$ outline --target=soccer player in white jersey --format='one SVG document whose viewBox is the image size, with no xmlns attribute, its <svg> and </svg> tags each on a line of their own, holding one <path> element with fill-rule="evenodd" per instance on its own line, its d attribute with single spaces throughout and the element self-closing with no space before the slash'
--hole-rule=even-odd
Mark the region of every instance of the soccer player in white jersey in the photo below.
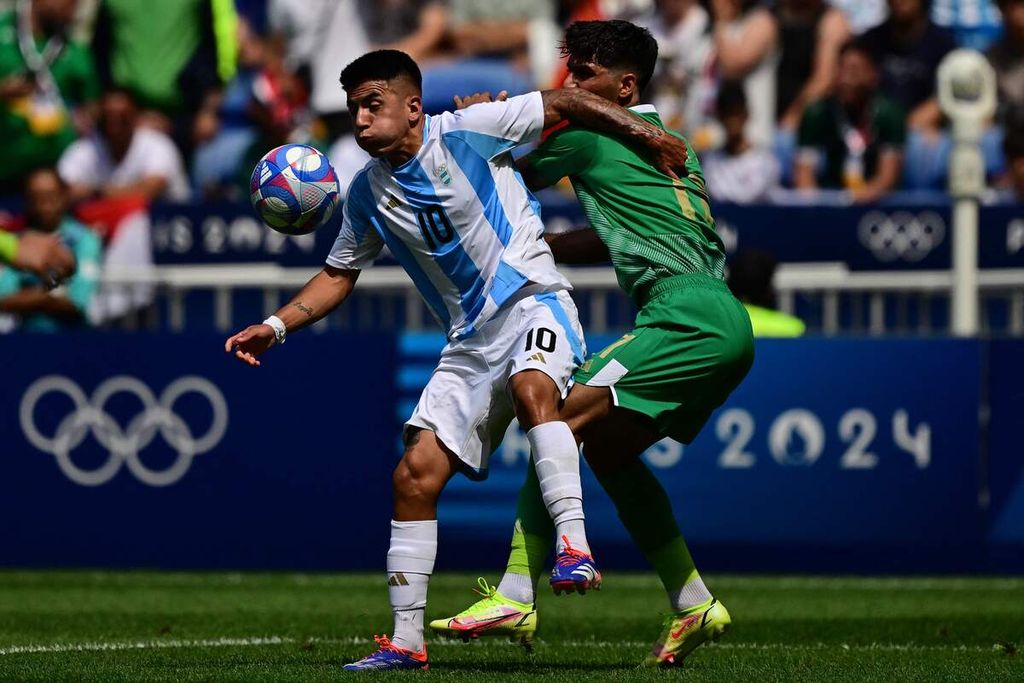
<svg viewBox="0 0 1024 683">
<path fill-rule="evenodd" d="M 653 162 L 667 172 L 685 167 L 686 144 L 616 105 L 582 90 L 538 92 L 433 117 L 422 114 L 420 70 L 408 55 L 391 49 L 365 54 L 344 69 L 341 79 L 354 121 L 357 143 L 374 158 L 352 181 L 343 210 L 343 223 L 326 265 L 291 302 L 260 325 L 254 325 L 228 339 L 224 348 L 252 366 L 261 364 L 256 357 L 290 333 L 322 318 L 348 298 L 362 269 L 370 266 L 385 244 L 404 267 L 447 334 L 449 342 L 405 429 L 406 450 L 394 473 L 394 514 L 387 564 L 389 594 L 395 618 L 393 639 L 377 638 L 379 650 L 345 669 L 427 669 L 423 624 L 428 580 L 433 568 L 437 542 L 436 504 L 443 487 L 456 472 L 483 479 L 489 456 L 515 415 L 530 439 L 544 501 L 555 524 L 558 554 L 551 580 L 554 588 L 584 590 L 598 586 L 601 577 L 589 552 L 583 522 L 578 449 L 572 432 L 557 416 L 572 373 L 585 355 L 583 337 L 565 278 L 558 273 L 543 234 L 538 205 L 519 177 L 509 152 L 518 145 L 538 140 L 544 129 L 564 119 L 619 135 L 647 149 Z"/>
</svg>

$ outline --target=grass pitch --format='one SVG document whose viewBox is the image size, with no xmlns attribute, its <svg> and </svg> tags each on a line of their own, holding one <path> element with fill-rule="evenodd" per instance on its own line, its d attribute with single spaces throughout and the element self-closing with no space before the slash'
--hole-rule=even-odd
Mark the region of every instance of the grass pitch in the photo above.
<svg viewBox="0 0 1024 683">
<path fill-rule="evenodd" d="M 796 681 L 859 681 L 866 680 L 973 681 L 1024 680 L 1024 579 L 735 577 L 711 577 L 709 584 L 731 611 L 735 629 L 723 642 L 698 649 L 681 670 L 643 671 L 635 668 L 659 632 L 663 595 L 653 575 L 606 574 L 604 591 L 583 597 L 541 594 L 539 643 L 533 655 L 500 640 L 465 644 L 428 638 L 432 671 L 353 675 L 378 680 L 402 679 L 458 681 L 530 680 L 567 682 L 579 680 Z M 0 680 L 62 681 L 320 681 L 348 679 L 338 665 L 371 652 L 371 634 L 391 629 L 386 590 L 382 574 L 278 574 L 0 571 Z M 475 575 L 441 574 L 431 581 L 428 619 L 457 612 L 474 598 Z"/>
</svg>

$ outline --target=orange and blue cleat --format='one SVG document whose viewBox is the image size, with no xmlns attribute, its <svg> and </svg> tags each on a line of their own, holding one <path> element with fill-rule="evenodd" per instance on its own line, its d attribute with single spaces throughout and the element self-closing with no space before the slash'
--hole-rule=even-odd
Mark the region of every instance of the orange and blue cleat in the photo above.
<svg viewBox="0 0 1024 683">
<path fill-rule="evenodd" d="M 572 547 L 567 537 L 563 536 L 564 547 L 557 554 L 550 579 L 550 583 L 556 595 L 575 591 L 582 594 L 591 589 L 595 590 L 600 589 L 602 577 L 592 556 Z"/>
<path fill-rule="evenodd" d="M 379 650 L 357 661 L 344 666 L 342 670 L 349 671 L 404 670 L 429 670 L 426 645 L 419 653 L 395 646 L 386 635 L 373 637 L 379 648 Z"/>
</svg>

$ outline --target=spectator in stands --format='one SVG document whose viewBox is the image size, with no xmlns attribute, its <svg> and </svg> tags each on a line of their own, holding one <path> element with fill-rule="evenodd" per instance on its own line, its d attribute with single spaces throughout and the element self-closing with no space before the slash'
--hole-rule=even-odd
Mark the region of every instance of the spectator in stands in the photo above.
<svg viewBox="0 0 1024 683">
<path fill-rule="evenodd" d="M 95 23 L 93 46 L 104 90 L 119 86 L 131 92 L 145 112 L 145 123 L 172 135 L 184 149 L 210 138 L 215 131 L 216 114 L 220 104 L 221 84 L 229 81 L 234 74 L 237 49 L 236 38 L 236 17 L 233 3 L 214 0 L 101 0 Z"/>
<path fill-rule="evenodd" d="M 889 0 L 889 17 L 885 22 L 864 34 L 860 40 L 872 53 L 880 71 L 880 88 L 882 93 L 899 104 L 908 114 L 908 127 L 914 130 L 937 131 L 942 125 L 942 115 L 937 101 L 935 78 L 939 63 L 956 46 L 951 33 L 931 22 L 928 13 L 927 0 Z"/>
<path fill-rule="evenodd" d="M 846 18 L 853 34 L 859 35 L 883 22 L 888 15 L 887 0 L 829 0 L 829 4 L 841 10 Z"/>
<path fill-rule="evenodd" d="M 713 122 L 714 79 L 712 67 L 713 49 L 710 33 L 710 16 L 697 0 L 657 0 L 653 11 L 638 18 L 635 23 L 648 29 L 658 42 L 658 66 L 651 83 L 652 99 L 667 127 L 684 132 L 697 150 L 713 147 L 715 141 L 708 125 Z"/>
<path fill-rule="evenodd" d="M 190 196 L 181 156 L 170 137 L 159 131 L 138 125 L 139 111 L 132 95 L 127 90 L 116 89 L 105 93 L 101 99 L 99 125 L 95 133 L 73 143 L 60 158 L 58 167 L 63 180 L 69 185 L 73 200 L 78 201 L 96 196 L 117 197 L 128 195 L 139 195 L 147 200 L 164 199 L 183 202 Z"/>
<path fill-rule="evenodd" d="M 446 3 L 441 0 L 360 0 L 360 6 L 363 25 L 373 49 L 396 49 L 407 53 L 418 63 L 424 63 L 437 56 L 448 29 L 448 15 Z"/>
<path fill-rule="evenodd" d="M 5 267 L 0 274 L 0 311 L 20 317 L 22 329 L 33 331 L 55 331 L 64 327 L 85 322 L 100 272 L 101 247 L 100 238 L 68 215 L 67 189 L 53 168 L 41 168 L 30 173 L 27 180 L 26 202 L 27 212 L 27 229 L 30 233 L 55 234 L 70 248 L 77 263 L 77 270 L 64 287 L 54 290 L 48 289 L 36 274 Z"/>
<path fill-rule="evenodd" d="M 457 58 L 454 62 L 437 63 L 425 69 L 423 75 L 424 109 L 429 113 L 452 108 L 452 97 L 470 92 L 506 91 L 513 96 L 535 88 L 537 84 L 546 83 L 555 69 L 558 57 L 557 42 L 560 34 L 556 22 L 556 4 L 550 0 L 448 0 L 448 38 Z"/>
<path fill-rule="evenodd" d="M 834 83 L 839 49 L 850 37 L 850 27 L 841 11 L 826 4 L 824 0 L 780 0 L 777 12 L 781 55 L 776 74 L 776 110 L 779 126 L 785 131 L 795 131 L 799 125 L 805 108 L 812 103 L 825 97 L 831 92 Z"/>
<path fill-rule="evenodd" d="M 927 0 L 889 0 L 889 17 L 884 23 L 866 33 L 862 38 L 863 42 L 874 55 L 881 74 L 880 87 L 882 92 L 906 111 L 909 132 L 905 152 L 905 183 L 911 189 L 941 189 L 946 176 L 950 149 L 950 139 L 942 130 L 944 119 L 937 100 L 935 75 L 942 58 L 956 47 L 952 34 L 930 21 Z"/>
<path fill-rule="evenodd" d="M 841 47 L 835 94 L 808 107 L 804 114 L 799 131 L 799 146 L 794 173 L 794 184 L 800 189 L 830 188 L 847 190 L 855 202 L 861 203 L 875 201 L 894 189 L 899 184 L 906 133 L 905 115 L 899 106 L 878 90 L 879 73 L 870 50 L 859 42 L 851 41 Z"/>
<path fill-rule="evenodd" d="M 152 200 L 186 201 L 189 196 L 189 188 L 180 153 L 169 136 L 162 132 L 139 124 L 139 110 L 131 94 L 122 88 L 104 93 L 101 103 L 99 126 L 95 134 L 77 141 L 61 157 L 58 167 L 61 176 L 69 185 L 72 198 L 76 201 L 96 199 L 79 205 L 79 214 L 88 224 L 103 232 L 106 242 L 103 270 L 131 269 L 144 276 L 141 271 L 151 268 L 153 263 L 148 205 Z M 141 281 L 130 287 L 103 287 L 97 297 L 95 322 L 121 318 L 151 303 L 153 294 L 152 287 Z"/>
<path fill-rule="evenodd" d="M 778 186 L 780 177 L 779 164 L 769 147 L 754 145 L 747 136 L 746 132 L 749 115 L 747 98 L 743 86 L 734 82 L 726 82 L 720 87 L 717 99 L 716 112 L 725 132 L 724 149 L 708 153 L 703 160 L 708 191 L 714 200 L 742 204 L 768 200 L 769 192 Z"/>
<path fill-rule="evenodd" d="M 75 139 L 77 132 L 91 127 L 92 114 L 99 89 L 92 59 L 87 48 L 70 40 L 66 34 L 75 14 L 76 0 L 34 0 L 19 2 L 16 11 L 0 15 L 0 138 L 3 142 L 3 163 L 0 167 L 0 194 L 16 192 L 25 174 L 33 168 L 54 164 L 67 146 Z"/>
<path fill-rule="evenodd" d="M 325 134 L 332 139 L 351 126 L 348 116 L 344 91 L 339 87 L 338 76 L 341 67 L 370 50 L 370 42 L 359 11 L 359 0 L 269 0 L 267 8 L 271 47 L 283 56 L 284 67 L 302 81 L 310 94 L 312 112 L 322 119 L 328 130 Z M 330 36 L 344 36 L 345 40 L 331 39 Z"/>
<path fill-rule="evenodd" d="M 775 125 L 775 69 L 779 58 L 777 25 L 774 16 L 755 0 L 712 0 L 714 21 L 713 34 L 716 76 L 721 80 L 741 82 L 745 91 L 747 107 L 749 111 L 746 136 L 755 146 L 767 148 L 772 144 Z"/>
<path fill-rule="evenodd" d="M 987 56 L 997 75 L 999 111 L 997 118 L 1005 128 L 1009 122 L 1024 123 L 1024 0 L 1000 0 L 999 5 L 1005 29 L 1004 37 L 989 49 Z"/>
<path fill-rule="evenodd" d="M 35 274 L 41 278 L 48 278 L 51 282 L 64 280 L 74 272 L 75 268 L 74 256 L 61 242 L 58 236 L 31 231 L 19 235 L 0 228 L 0 265 L 6 264 L 16 269 L 27 271 Z"/>
<path fill-rule="evenodd" d="M 734 296 L 741 301 L 748 312 L 755 337 L 798 337 L 804 334 L 806 326 L 799 318 L 777 310 L 777 299 L 773 281 L 778 261 L 769 253 L 759 250 L 743 250 L 738 253 L 729 266 L 727 283 Z"/>
<path fill-rule="evenodd" d="M 984 51 L 1000 36 L 1002 25 L 996 0 L 931 0 L 931 18 L 939 26 L 947 29 L 953 34 L 956 44 L 962 47 Z"/>
<path fill-rule="evenodd" d="M 1003 148 L 1008 172 L 1008 182 L 1009 188 L 1012 192 L 1012 197 L 1018 202 L 1024 203 L 1024 124 L 1009 131 L 1004 138 Z"/>
<path fill-rule="evenodd" d="M 243 171 L 247 174 L 252 168 L 242 168 L 249 159 L 255 163 L 271 146 L 261 139 L 261 118 L 267 116 L 276 120 L 283 129 L 280 136 L 272 136 L 283 144 L 294 131 L 308 122 L 307 91 L 301 79 L 285 67 L 284 55 L 251 29 L 246 19 L 239 19 L 239 67 L 236 75 L 226 87 L 216 123 L 217 134 L 196 149 L 192 165 L 192 178 L 196 197 L 214 198 L 226 196 L 238 199 L 248 196 L 248 180 L 240 192 L 235 192 L 237 175 Z"/>
</svg>

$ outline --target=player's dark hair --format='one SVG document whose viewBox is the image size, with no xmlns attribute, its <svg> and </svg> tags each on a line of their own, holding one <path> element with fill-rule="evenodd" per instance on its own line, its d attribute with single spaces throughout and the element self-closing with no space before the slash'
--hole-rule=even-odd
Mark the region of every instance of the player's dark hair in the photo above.
<svg viewBox="0 0 1024 683">
<path fill-rule="evenodd" d="M 408 78 L 416 87 L 417 91 L 422 91 L 422 74 L 415 61 L 407 54 L 401 51 L 388 49 L 383 49 L 366 53 L 346 66 L 341 73 L 340 81 L 344 90 L 349 91 L 361 84 L 372 80 L 389 81 L 402 77 Z"/>
<path fill-rule="evenodd" d="M 630 68 L 635 69 L 640 91 L 646 87 L 654 73 L 658 52 L 657 42 L 648 30 L 624 20 L 576 21 L 567 28 L 560 48 L 562 55 L 568 58 L 570 64 L 592 62 L 607 68 Z"/>
<path fill-rule="evenodd" d="M 719 118 L 736 114 L 748 114 L 748 105 L 745 90 L 742 82 L 738 81 L 724 81 L 720 87 L 716 99 L 716 113 Z"/>
</svg>

